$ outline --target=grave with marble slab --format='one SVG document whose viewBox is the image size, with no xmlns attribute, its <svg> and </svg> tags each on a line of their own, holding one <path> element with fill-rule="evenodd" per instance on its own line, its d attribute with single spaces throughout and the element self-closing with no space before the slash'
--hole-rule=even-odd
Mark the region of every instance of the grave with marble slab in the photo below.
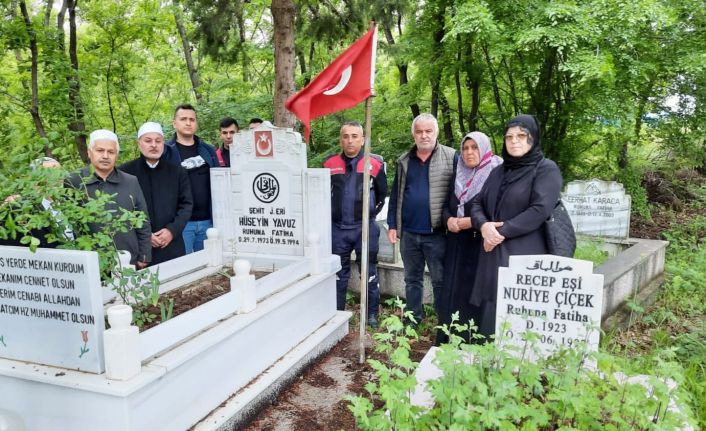
<svg viewBox="0 0 706 431">
<path fill-rule="evenodd" d="M 5 265 L 0 272 L 17 276 L 0 280 L 0 308 L 13 311 L 0 314 L 0 423 L 12 423 L 17 430 L 184 430 L 198 424 L 199 429 L 224 429 L 255 409 L 316 356 L 326 351 L 347 333 L 350 313 L 336 311 L 335 274 L 340 267 L 339 258 L 330 252 L 329 173 L 322 169 L 306 169 L 306 148 L 298 134 L 289 129 L 266 127 L 238 134 L 231 152 L 232 167 L 211 169 L 214 224 L 203 250 L 147 269 L 158 274 L 162 294 L 223 271 L 224 266 L 235 268 L 228 293 L 140 333 L 128 323 L 131 312 L 116 303 L 114 292 L 99 283 L 96 253 L 39 249 L 35 255 L 25 249 L 20 257 L 12 247 L 0 247 L 0 257 Z M 256 280 L 251 272 L 255 270 L 270 273 Z M 111 324 L 106 331 L 103 326 L 106 314 Z M 41 301 L 33 294 L 42 291 Z M 217 416 L 210 415 L 220 405 Z"/>
</svg>

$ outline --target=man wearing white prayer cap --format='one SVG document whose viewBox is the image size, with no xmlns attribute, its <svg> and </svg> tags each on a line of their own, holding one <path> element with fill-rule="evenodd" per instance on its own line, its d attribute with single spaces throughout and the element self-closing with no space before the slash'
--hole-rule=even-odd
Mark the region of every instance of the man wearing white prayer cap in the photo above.
<svg viewBox="0 0 706 431">
<path fill-rule="evenodd" d="M 115 168 L 120 149 L 117 135 L 111 131 L 103 129 L 99 129 L 90 134 L 88 149 L 88 155 L 94 172 L 84 177 L 73 175 L 69 180 L 70 184 L 76 188 L 84 187 L 90 197 L 95 197 L 97 190 L 109 194 L 116 194 L 114 201 L 107 204 L 105 209 L 119 215 L 119 207 L 131 211 L 141 211 L 147 215 L 147 207 L 138 180 L 134 176 Z M 139 269 L 146 267 L 151 260 L 151 230 L 148 218 L 141 227 L 118 233 L 114 235 L 114 242 L 118 250 L 125 250 L 131 253 L 131 263 Z M 102 227 L 94 223 L 90 225 L 91 230 L 95 232 L 101 231 Z"/>
<path fill-rule="evenodd" d="M 174 165 L 160 160 L 164 150 L 164 136 L 161 125 L 155 122 L 146 122 L 139 129 L 137 135 L 137 141 L 141 156 L 120 166 L 121 170 L 137 177 L 145 199 L 151 224 L 152 265 L 185 255 L 185 246 L 182 233 L 191 216 L 193 204 L 189 178 L 185 169 L 178 165 Z"/>
</svg>

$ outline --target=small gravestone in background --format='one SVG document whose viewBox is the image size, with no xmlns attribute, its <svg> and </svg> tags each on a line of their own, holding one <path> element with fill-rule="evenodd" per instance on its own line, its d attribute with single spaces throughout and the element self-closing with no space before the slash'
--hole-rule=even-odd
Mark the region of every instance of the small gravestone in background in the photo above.
<svg viewBox="0 0 706 431">
<path fill-rule="evenodd" d="M 0 247 L 0 357 L 98 373 L 104 370 L 102 335 L 104 330 L 104 319 L 98 257 L 96 252 L 40 249 L 33 253 L 26 247 Z"/>
<path fill-rule="evenodd" d="M 386 197 L 383 207 L 377 215 L 375 221 L 380 229 L 379 244 L 379 248 L 377 256 L 379 262 L 396 263 L 398 251 L 396 246 L 391 243 L 388 238 L 388 227 L 386 223 L 389 201 L 389 197 Z"/>
<path fill-rule="evenodd" d="M 552 353 L 562 345 L 571 346 L 579 340 L 587 342 L 589 351 L 596 351 L 598 348 L 603 298 L 603 274 L 593 274 L 593 262 L 549 255 L 527 255 L 525 256 L 509 256 L 509 266 L 499 268 L 496 317 L 496 337 L 503 335 L 504 342 L 519 346 L 525 346 L 524 335 L 528 330 L 536 333 L 538 337 L 537 344 L 540 354 L 545 355 Z M 502 329 L 505 322 L 509 324 L 508 328 Z"/>
<path fill-rule="evenodd" d="M 631 203 L 631 197 L 625 194 L 623 184 L 593 179 L 589 181 L 573 181 L 567 184 L 566 189 L 562 196 L 562 200 L 569 214 L 576 232 L 589 235 L 608 236 L 627 238 L 629 234 Z"/>
</svg>

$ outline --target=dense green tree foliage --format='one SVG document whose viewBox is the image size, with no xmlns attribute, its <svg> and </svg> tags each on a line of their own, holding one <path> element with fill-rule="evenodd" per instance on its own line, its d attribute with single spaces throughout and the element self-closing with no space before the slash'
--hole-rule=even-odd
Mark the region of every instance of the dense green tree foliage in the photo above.
<svg viewBox="0 0 706 431">
<path fill-rule="evenodd" d="M 703 167 L 706 144 L 704 96 L 706 85 L 706 11 L 698 0 L 510 0 L 401 0 L 389 1 L 329 0 L 325 1 L 201 0 L 168 1 L 143 0 L 34 2 L 1 0 L 0 43 L 3 58 L 0 64 L 0 137 L 3 170 L 9 175 L 42 153 L 50 153 L 73 167 L 85 162 L 84 129 L 111 128 L 123 138 L 125 158 L 135 154 L 133 134 L 144 120 L 157 120 L 170 129 L 173 106 L 190 101 L 198 106 L 202 137 L 217 142 L 217 121 L 228 114 L 243 123 L 255 116 L 282 121 L 281 102 L 274 102 L 277 58 L 285 48 L 276 47 L 273 11 L 284 10 L 293 22 L 295 67 L 285 72 L 299 90 L 375 20 L 379 25 L 376 90 L 373 106 L 373 150 L 392 160 L 412 143 L 408 128 L 415 113 L 429 111 L 440 119 L 441 141 L 454 146 L 465 132 L 476 129 L 489 133 L 498 152 L 503 123 L 519 112 L 533 113 L 540 119 L 546 154 L 558 162 L 568 179 L 597 176 L 639 187 L 639 170 L 648 165 Z M 314 121 L 310 157 L 312 166 L 336 148 L 338 128 L 343 119 L 363 119 L 362 106 Z M 75 42 L 71 37 L 71 22 L 75 22 Z"/>
</svg>

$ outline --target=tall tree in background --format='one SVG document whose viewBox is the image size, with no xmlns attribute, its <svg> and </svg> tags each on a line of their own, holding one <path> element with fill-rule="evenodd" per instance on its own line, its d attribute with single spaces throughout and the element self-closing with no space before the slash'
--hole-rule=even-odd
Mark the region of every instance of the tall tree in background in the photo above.
<svg viewBox="0 0 706 431">
<path fill-rule="evenodd" d="M 402 35 L 403 31 L 402 21 L 408 10 L 413 9 L 413 6 L 408 4 L 410 2 L 402 1 L 391 2 L 383 0 L 372 3 L 372 13 L 374 18 L 378 21 L 383 32 L 387 51 L 394 60 L 399 76 L 399 82 L 400 92 L 404 95 L 404 99 L 408 99 L 408 87 L 409 79 L 408 74 L 409 62 L 400 55 L 400 50 L 395 38 L 393 30 L 396 30 L 398 37 Z M 421 112 L 419 105 L 416 100 L 409 101 L 409 107 L 413 118 L 419 115 Z"/>
<path fill-rule="evenodd" d="M 79 75 L 79 63 L 77 51 L 78 40 L 77 36 L 76 13 L 76 8 L 77 0 L 64 0 L 59 16 L 57 18 L 57 27 L 62 43 L 64 38 L 63 25 L 63 12 L 68 9 L 69 17 L 69 43 L 68 54 L 71 66 L 66 78 L 68 82 L 68 97 L 69 103 L 72 109 L 72 117 L 69 121 L 69 130 L 73 133 L 76 147 L 79 156 L 85 164 L 89 163 L 86 140 L 86 131 L 84 119 L 84 112 Z"/>
<path fill-rule="evenodd" d="M 191 51 L 192 51 L 192 47 L 184 25 L 182 19 L 182 9 L 178 0 L 173 0 L 174 16 L 176 26 L 182 45 L 186 64 L 194 95 L 198 103 L 203 103 L 203 97 L 200 88 L 200 83 L 198 71 L 194 64 Z"/>
<path fill-rule="evenodd" d="M 31 116 L 38 134 L 43 138 L 47 136 L 39 108 L 39 88 L 38 79 L 39 71 L 38 67 L 39 57 L 39 51 L 37 39 L 37 35 L 27 8 L 25 0 L 20 0 L 19 6 L 29 42 L 31 63 L 30 68 L 31 80 L 30 84 L 31 88 L 31 104 L 28 110 Z M 50 155 L 50 149 L 46 143 L 44 149 L 46 155 Z"/>
<path fill-rule="evenodd" d="M 0 3 L 0 114 L 8 120 L 0 124 L 0 146 L 18 162 L 47 149 L 63 160 L 84 160 L 85 129 L 114 125 L 119 134 L 129 134 L 139 122 L 149 119 L 168 122 L 174 105 L 197 97 L 203 124 L 214 124 L 225 114 L 242 120 L 255 116 L 271 118 L 279 125 L 295 124 L 283 107 L 283 100 L 318 71 L 367 28 L 370 17 L 378 21 L 380 34 L 373 138 L 381 154 L 391 159 L 409 145 L 408 119 L 423 111 L 437 112 L 444 141 L 455 144 L 463 133 L 477 128 L 488 133 L 498 152 L 503 122 L 520 111 L 540 117 L 546 154 L 558 162 L 567 178 L 598 176 L 615 179 L 634 168 L 634 156 L 695 163 L 705 158 L 704 93 L 706 78 L 706 29 L 702 0 L 637 0 L 631 4 L 615 0 L 371 0 L 277 0 L 171 0 L 167 9 L 160 0 L 87 0 L 35 1 L 8 0 Z M 319 120 L 313 134 L 318 145 L 308 152 L 313 164 L 336 144 L 337 122 L 363 114 L 356 109 Z M 202 130 L 208 140 L 216 139 L 215 127 Z M 17 149 L 15 142 L 25 142 L 31 151 Z M 48 25 L 56 17 L 56 26 Z"/>
<path fill-rule="evenodd" d="M 275 57 L 274 115 L 274 124 L 281 127 L 295 127 L 295 116 L 285 108 L 285 100 L 295 92 L 294 79 L 296 61 L 295 44 L 295 31 L 294 22 L 296 9 L 293 0 L 273 0 L 271 7 L 273 22 L 273 41 Z"/>
</svg>

